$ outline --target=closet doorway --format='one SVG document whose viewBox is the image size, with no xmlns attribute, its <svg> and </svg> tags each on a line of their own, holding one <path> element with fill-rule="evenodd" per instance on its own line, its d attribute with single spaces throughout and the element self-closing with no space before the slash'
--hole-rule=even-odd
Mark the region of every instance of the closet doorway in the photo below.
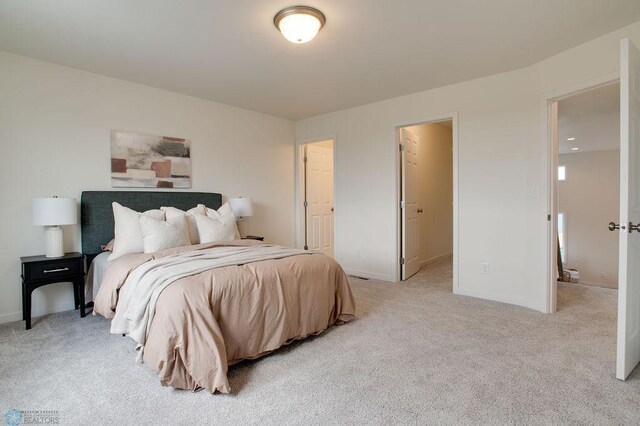
<svg viewBox="0 0 640 426">
<path fill-rule="evenodd" d="M 446 262 L 453 269 L 454 239 L 454 181 L 453 118 L 407 126 L 399 127 L 397 131 L 398 135 L 400 156 L 399 166 L 400 170 L 400 203 L 399 207 L 400 225 L 400 246 L 401 250 L 400 263 L 401 280 L 406 280 L 421 270 L 436 264 L 441 265 Z"/>
<path fill-rule="evenodd" d="M 300 149 L 301 157 L 300 161 L 301 187 L 302 236 L 304 240 L 303 245 L 305 249 L 318 251 L 330 257 L 334 257 L 334 243 L 335 237 L 334 226 L 334 140 L 325 140 L 301 145 Z"/>
</svg>

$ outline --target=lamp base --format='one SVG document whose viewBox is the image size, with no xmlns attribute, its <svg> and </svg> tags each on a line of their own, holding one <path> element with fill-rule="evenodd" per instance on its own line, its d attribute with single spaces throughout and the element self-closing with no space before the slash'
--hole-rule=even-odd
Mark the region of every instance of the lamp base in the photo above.
<svg viewBox="0 0 640 426">
<path fill-rule="evenodd" d="M 46 230 L 47 245 L 46 248 L 46 257 L 50 258 L 61 257 L 65 255 L 64 251 L 63 242 L 63 232 L 61 228 L 57 226 L 49 226 Z"/>
<path fill-rule="evenodd" d="M 239 217 L 236 222 L 239 234 L 240 234 L 241 238 L 244 238 L 250 231 L 250 227 L 247 219 L 243 217 Z"/>
</svg>

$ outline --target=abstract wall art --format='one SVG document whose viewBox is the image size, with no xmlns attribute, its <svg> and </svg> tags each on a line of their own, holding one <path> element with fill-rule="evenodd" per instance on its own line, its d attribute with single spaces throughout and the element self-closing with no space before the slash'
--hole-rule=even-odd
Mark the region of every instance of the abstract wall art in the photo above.
<svg viewBox="0 0 640 426">
<path fill-rule="evenodd" d="M 112 187 L 179 188 L 191 188 L 191 162 L 190 141 L 183 138 L 150 135 L 123 131 L 111 131 L 111 175 Z"/>
</svg>

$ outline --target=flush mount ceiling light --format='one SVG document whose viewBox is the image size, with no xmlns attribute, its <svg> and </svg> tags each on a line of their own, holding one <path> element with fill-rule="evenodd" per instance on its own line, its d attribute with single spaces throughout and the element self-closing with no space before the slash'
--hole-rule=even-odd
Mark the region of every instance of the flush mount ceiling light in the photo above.
<svg viewBox="0 0 640 426">
<path fill-rule="evenodd" d="M 572 151 L 576 151 L 579 150 L 579 147 L 572 147 L 571 149 Z"/>
<path fill-rule="evenodd" d="M 292 6 L 279 11 L 274 18 L 274 24 L 287 40 L 293 43 L 299 44 L 308 42 L 313 39 L 324 25 L 326 21 L 324 14 L 320 11 L 314 8 L 306 6 Z"/>
<path fill-rule="evenodd" d="M 573 141 L 577 138 L 573 137 L 569 137 L 568 139 L 567 137 L 567 141 Z"/>
</svg>

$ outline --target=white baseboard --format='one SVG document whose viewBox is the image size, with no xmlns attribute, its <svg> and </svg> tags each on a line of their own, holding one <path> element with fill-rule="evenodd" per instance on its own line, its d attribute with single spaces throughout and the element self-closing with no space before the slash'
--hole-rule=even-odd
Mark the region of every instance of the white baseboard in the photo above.
<svg viewBox="0 0 640 426">
<path fill-rule="evenodd" d="M 463 289 L 464 288 L 454 289 L 454 294 L 472 297 L 504 303 L 520 306 L 545 313 L 545 309 L 541 309 L 540 307 L 536 306 L 529 300 L 523 298 L 506 295 L 480 291 Z"/>
<path fill-rule="evenodd" d="M 589 281 L 581 280 L 576 284 L 583 284 L 583 285 L 600 287 L 602 288 L 617 289 L 618 287 L 617 283 L 615 284 L 604 283 Z"/>
<path fill-rule="evenodd" d="M 453 257 L 453 252 L 448 252 L 450 253 L 446 253 L 424 260 L 420 261 L 420 269 L 421 269 L 431 264 L 448 259 L 452 259 Z"/>
<path fill-rule="evenodd" d="M 74 309 L 73 302 L 66 302 L 64 303 L 60 303 L 53 305 L 36 306 L 32 306 L 31 318 L 34 318 L 45 315 L 62 312 Z M 0 324 L 11 323 L 11 322 L 22 321 L 22 311 L 18 311 L 10 313 L 0 314 Z"/>
<path fill-rule="evenodd" d="M 365 271 L 358 270 L 346 267 L 343 267 L 343 269 L 347 274 L 355 277 L 359 277 L 389 282 L 393 283 L 395 280 L 394 276 L 386 274 L 373 273 Z"/>
</svg>

